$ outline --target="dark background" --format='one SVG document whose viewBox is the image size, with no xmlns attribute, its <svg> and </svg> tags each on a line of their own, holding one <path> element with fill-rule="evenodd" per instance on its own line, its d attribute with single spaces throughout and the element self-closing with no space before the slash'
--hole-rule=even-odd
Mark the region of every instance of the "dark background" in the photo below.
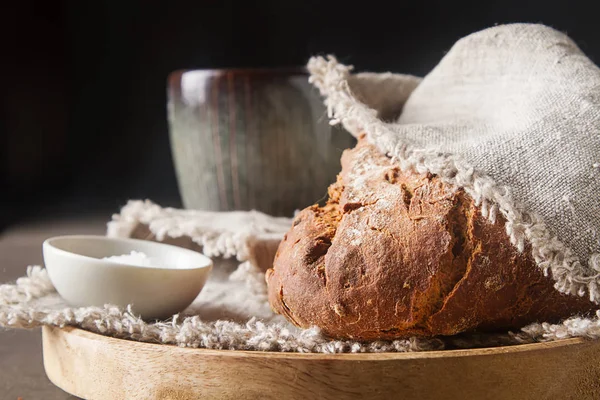
<svg viewBox="0 0 600 400">
<path fill-rule="evenodd" d="M 130 198 L 149 198 L 163 205 L 181 206 L 169 146 L 166 116 L 166 78 L 171 71 L 182 68 L 267 67 L 303 65 L 311 55 L 333 53 L 344 62 L 354 64 L 358 70 L 393 71 L 422 75 L 429 71 L 458 38 L 498 23 L 521 22 L 541 22 L 568 33 L 594 61 L 600 60 L 600 27 L 597 1 L 407 1 L 403 2 L 349 1 L 261 1 L 255 2 L 199 1 L 76 1 L 24 0 L 1 6 L 0 25 L 2 95 L 0 105 L 0 199 L 0 228 L 28 219 L 104 213 L 107 218 Z"/>
</svg>

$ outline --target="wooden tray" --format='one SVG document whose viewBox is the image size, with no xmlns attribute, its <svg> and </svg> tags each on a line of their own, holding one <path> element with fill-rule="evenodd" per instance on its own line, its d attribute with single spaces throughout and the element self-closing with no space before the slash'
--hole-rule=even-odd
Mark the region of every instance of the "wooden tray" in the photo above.
<svg viewBox="0 0 600 400">
<path fill-rule="evenodd" d="M 54 384 L 73 395 L 90 400 L 109 399 L 315 399 L 508 399 L 600 399 L 600 342 L 575 339 L 547 343 L 485 349 L 440 351 L 416 353 L 354 354 L 333 355 L 192 349 L 114 339 L 78 329 L 43 327 L 43 354 L 46 373 Z"/>
</svg>

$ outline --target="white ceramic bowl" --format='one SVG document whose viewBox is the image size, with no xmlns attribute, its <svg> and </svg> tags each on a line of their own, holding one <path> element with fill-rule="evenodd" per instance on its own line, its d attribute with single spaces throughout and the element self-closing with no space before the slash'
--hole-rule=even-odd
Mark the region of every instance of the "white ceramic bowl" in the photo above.
<svg viewBox="0 0 600 400">
<path fill-rule="evenodd" d="M 79 307 L 113 305 L 124 307 L 131 305 L 133 312 L 145 319 L 165 319 L 183 310 L 192 303 L 204 286 L 212 268 L 212 261 L 207 257 L 197 252 L 175 246 L 143 240 L 114 238 L 99 236 L 76 235 L 50 238 L 43 243 L 43 253 L 45 265 L 51 281 L 58 292 L 70 305 Z M 103 260 L 102 257 L 117 256 L 133 252 L 140 252 L 157 261 L 159 268 L 135 266 Z"/>
</svg>

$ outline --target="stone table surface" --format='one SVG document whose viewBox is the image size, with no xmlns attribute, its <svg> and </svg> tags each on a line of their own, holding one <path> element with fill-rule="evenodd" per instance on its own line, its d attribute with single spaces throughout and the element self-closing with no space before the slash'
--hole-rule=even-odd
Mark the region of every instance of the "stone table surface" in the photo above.
<svg viewBox="0 0 600 400">
<path fill-rule="evenodd" d="M 53 385 L 48 379 L 44 371 L 42 359 L 41 332 L 38 328 L 32 331 L 20 330 L 0 330 L 0 400 L 16 400 L 20 398 L 24 400 L 49 400 L 76 399 Z M 77 219 L 64 219 L 57 221 L 50 220 L 18 224 L 0 233 L 0 284 L 14 282 L 17 278 L 26 274 L 27 265 L 42 265 L 42 256 L 41 247 L 44 240 L 49 237 L 67 234 L 104 234 L 106 229 L 106 222 L 110 216 L 102 217 L 88 217 Z"/>
</svg>

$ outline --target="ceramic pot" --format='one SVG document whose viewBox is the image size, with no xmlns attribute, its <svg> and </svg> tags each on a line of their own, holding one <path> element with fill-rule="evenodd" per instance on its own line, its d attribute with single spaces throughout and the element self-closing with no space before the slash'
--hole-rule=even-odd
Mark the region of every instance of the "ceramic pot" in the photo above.
<svg viewBox="0 0 600 400">
<path fill-rule="evenodd" d="M 298 69 L 202 70 L 178 71 L 170 74 L 168 88 L 168 109 L 171 146 L 181 195 L 185 208 L 222 211 L 255 209 L 273 215 L 291 216 L 296 209 L 301 209 L 324 198 L 329 184 L 334 182 L 340 169 L 340 157 L 343 150 L 354 145 L 354 138 L 343 130 L 329 126 L 323 101 L 318 92 L 308 82 L 308 74 L 303 68 Z"/>
</svg>

